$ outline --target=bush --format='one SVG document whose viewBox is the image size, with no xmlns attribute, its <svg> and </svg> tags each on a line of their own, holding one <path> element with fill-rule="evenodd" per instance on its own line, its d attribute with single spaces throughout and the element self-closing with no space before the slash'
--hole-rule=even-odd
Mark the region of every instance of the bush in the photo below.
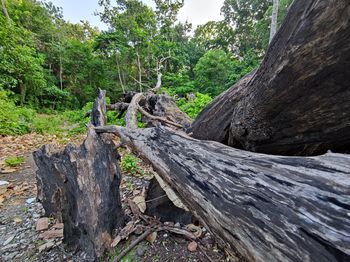
<svg viewBox="0 0 350 262">
<path fill-rule="evenodd" d="M 35 110 L 30 109 L 22 107 L 17 107 L 13 102 L 8 99 L 8 93 L 4 91 L 0 91 L 0 135 L 22 135 L 31 132 L 34 118 L 35 118 Z"/>
<path fill-rule="evenodd" d="M 199 113 L 212 101 L 212 98 L 208 95 L 206 94 L 196 93 L 196 96 L 194 100 L 190 100 L 187 98 L 181 98 L 176 101 L 177 104 L 181 110 L 189 115 L 192 119 L 196 118 Z"/>
</svg>

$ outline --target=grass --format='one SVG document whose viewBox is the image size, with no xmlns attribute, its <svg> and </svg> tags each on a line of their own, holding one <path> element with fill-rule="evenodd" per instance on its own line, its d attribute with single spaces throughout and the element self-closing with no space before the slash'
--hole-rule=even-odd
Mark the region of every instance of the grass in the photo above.
<svg viewBox="0 0 350 262">
<path fill-rule="evenodd" d="M 25 158 L 23 157 L 19 157 L 15 156 L 17 157 L 10 157 L 6 159 L 5 160 L 5 164 L 10 167 L 16 167 L 21 165 L 25 162 Z"/>
</svg>

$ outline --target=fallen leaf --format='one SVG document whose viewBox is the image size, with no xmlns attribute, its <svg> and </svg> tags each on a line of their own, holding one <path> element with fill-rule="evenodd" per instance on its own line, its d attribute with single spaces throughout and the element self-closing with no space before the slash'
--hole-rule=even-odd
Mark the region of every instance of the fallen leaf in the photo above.
<svg viewBox="0 0 350 262">
<path fill-rule="evenodd" d="M 145 198 L 142 196 L 136 196 L 133 200 L 133 201 L 138 207 L 141 212 L 144 213 L 146 209 L 146 205 Z"/>
<path fill-rule="evenodd" d="M 193 241 L 189 243 L 188 248 L 189 251 L 192 252 L 196 251 L 198 246 L 197 242 Z"/>
<path fill-rule="evenodd" d="M 152 232 L 154 233 L 149 234 L 146 239 L 146 240 L 152 244 L 153 244 L 157 237 L 157 232 Z"/>
</svg>

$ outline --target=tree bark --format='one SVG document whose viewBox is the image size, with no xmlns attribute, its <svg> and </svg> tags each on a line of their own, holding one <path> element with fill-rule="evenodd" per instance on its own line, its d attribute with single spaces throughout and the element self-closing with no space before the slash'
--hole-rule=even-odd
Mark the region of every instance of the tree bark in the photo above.
<svg viewBox="0 0 350 262">
<path fill-rule="evenodd" d="M 349 261 L 350 257 L 350 169 L 350 156 L 331 153 L 316 157 L 293 157 L 273 156 L 238 150 L 215 142 L 195 140 L 182 133 L 172 131 L 166 128 L 154 128 L 134 130 L 117 127 L 98 127 L 96 132 L 108 132 L 117 134 L 127 144 L 151 162 L 157 172 L 179 195 L 183 201 L 203 222 L 214 234 L 221 244 L 231 253 L 244 260 L 255 261 Z"/>
<path fill-rule="evenodd" d="M 102 126 L 106 125 L 107 121 L 106 114 L 107 109 L 106 102 L 106 92 L 103 90 L 99 89 L 98 94 L 98 96 L 93 105 L 91 116 L 91 124 L 94 126 Z"/>
<path fill-rule="evenodd" d="M 215 140 L 236 147 L 252 151 L 274 154 L 295 155 L 314 155 L 324 153 L 328 150 L 339 152 L 348 152 L 350 147 L 350 77 L 350 43 L 350 2 L 346 0 L 333 1 L 331 5 L 327 0 L 295 0 L 291 7 L 283 24 L 273 40 L 262 63 L 257 71 L 230 88 L 227 92 L 220 96 L 200 114 L 188 132 L 193 134 L 195 138 Z"/>
<path fill-rule="evenodd" d="M 33 154 L 38 169 L 37 174 L 38 198 L 42 203 L 47 216 L 53 216 L 64 222 L 64 242 L 69 250 L 85 252 L 89 258 L 99 260 L 110 245 L 113 230 L 124 225 L 124 215 L 119 194 L 119 187 L 121 179 L 121 174 L 117 162 L 119 158 L 116 147 L 107 135 L 97 135 L 93 129 L 89 129 L 87 137 L 83 144 L 79 148 L 69 144 L 63 151 L 57 151 L 51 146 L 44 146 Z"/>
</svg>

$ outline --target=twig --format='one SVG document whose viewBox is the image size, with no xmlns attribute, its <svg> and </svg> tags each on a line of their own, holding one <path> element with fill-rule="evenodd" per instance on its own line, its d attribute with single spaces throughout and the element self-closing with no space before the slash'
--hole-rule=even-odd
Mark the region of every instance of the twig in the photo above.
<svg viewBox="0 0 350 262">
<path fill-rule="evenodd" d="M 195 240 L 196 238 L 196 236 L 190 232 L 186 230 L 180 228 L 168 226 L 162 226 L 158 228 L 157 231 L 169 231 L 169 232 L 184 236 L 186 238 L 190 240 Z"/>
<path fill-rule="evenodd" d="M 155 231 L 155 229 L 154 228 L 150 228 L 147 230 L 133 242 L 122 252 L 112 261 L 114 262 L 118 262 L 126 255 L 137 245 L 144 240 L 147 236 Z"/>
</svg>

